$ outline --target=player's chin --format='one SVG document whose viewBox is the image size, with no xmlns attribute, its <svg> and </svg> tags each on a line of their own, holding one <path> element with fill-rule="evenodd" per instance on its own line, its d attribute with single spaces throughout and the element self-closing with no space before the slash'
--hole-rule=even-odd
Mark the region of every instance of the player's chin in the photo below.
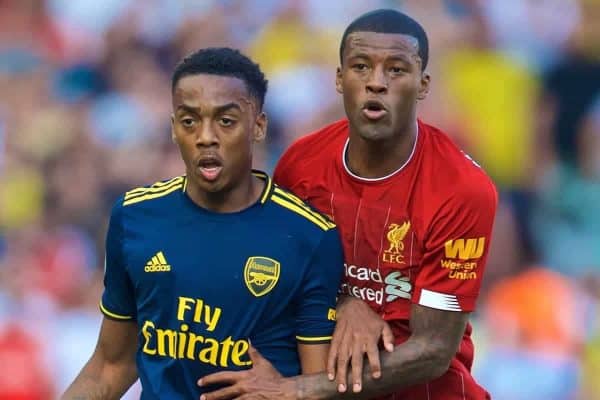
<svg viewBox="0 0 600 400">
<path fill-rule="evenodd" d="M 366 126 L 362 126 L 358 133 L 364 140 L 371 141 L 376 141 L 388 139 L 393 136 L 389 126 L 381 125 L 382 126 L 374 125 L 370 125 Z"/>
<path fill-rule="evenodd" d="M 225 177 L 220 176 L 215 179 L 207 179 L 202 176 L 198 176 L 197 179 L 198 185 L 201 190 L 208 193 L 217 193 L 223 190 L 227 183 Z"/>
</svg>

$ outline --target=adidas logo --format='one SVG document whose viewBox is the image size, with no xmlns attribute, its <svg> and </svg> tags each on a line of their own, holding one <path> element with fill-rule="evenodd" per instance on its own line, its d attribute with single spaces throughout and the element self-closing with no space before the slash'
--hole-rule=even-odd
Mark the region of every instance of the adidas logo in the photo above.
<svg viewBox="0 0 600 400">
<path fill-rule="evenodd" d="M 162 251 L 160 251 L 150 259 L 147 263 L 144 269 L 145 272 L 167 272 L 171 270 L 171 266 L 167 262 L 165 257 Z"/>
</svg>

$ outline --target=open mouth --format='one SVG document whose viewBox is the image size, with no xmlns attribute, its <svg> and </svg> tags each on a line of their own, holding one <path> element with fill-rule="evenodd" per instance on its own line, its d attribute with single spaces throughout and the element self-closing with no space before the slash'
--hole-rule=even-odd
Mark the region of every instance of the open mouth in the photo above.
<svg viewBox="0 0 600 400">
<path fill-rule="evenodd" d="M 215 157 L 204 157 L 199 160 L 198 165 L 198 171 L 203 178 L 208 181 L 215 181 L 219 176 L 223 168 L 221 161 Z"/>
<path fill-rule="evenodd" d="M 384 117 L 387 113 L 385 106 L 381 102 L 374 100 L 370 100 L 365 103 L 362 110 L 363 114 L 367 119 L 372 120 L 378 120 Z"/>
</svg>

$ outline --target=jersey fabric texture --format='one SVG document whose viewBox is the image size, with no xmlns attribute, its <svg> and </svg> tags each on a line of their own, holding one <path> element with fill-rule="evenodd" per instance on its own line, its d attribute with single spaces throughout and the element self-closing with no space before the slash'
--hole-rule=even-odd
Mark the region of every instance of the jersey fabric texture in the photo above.
<svg viewBox="0 0 600 400">
<path fill-rule="evenodd" d="M 408 161 L 394 173 L 380 179 L 364 179 L 354 175 L 346 166 L 345 155 L 349 134 L 348 120 L 341 120 L 295 142 L 282 157 L 275 171 L 274 180 L 280 185 L 289 189 L 335 221 L 341 233 L 345 256 L 345 273 L 342 292 L 363 299 L 391 325 L 398 343 L 405 341 L 410 335 L 408 322 L 412 303 L 442 310 L 470 312 L 474 310 L 483 275 L 497 202 L 497 192 L 491 180 L 473 160 L 456 147 L 444 133 L 418 120 L 417 139 Z M 474 353 L 469 324 L 449 370 L 441 377 L 426 384 L 414 386 L 396 394 L 398 399 L 484 399 L 488 395 L 474 380 L 470 372 Z"/>
<path fill-rule="evenodd" d="M 254 174 L 265 181 L 265 188 L 259 201 L 243 211 L 232 213 L 214 213 L 197 206 L 185 192 L 186 180 L 184 176 L 129 191 L 117 202 L 112 211 L 106 243 L 105 287 L 100 306 L 106 317 L 124 321 L 134 320 L 139 330 L 136 362 L 143 390 L 142 399 L 198 398 L 203 391 L 195 384 L 200 377 L 221 370 L 236 370 L 250 368 L 251 362 L 247 353 L 250 341 L 283 375 L 289 376 L 301 373 L 297 350 L 298 343 L 322 343 L 330 341 L 335 322 L 335 302 L 343 271 L 343 254 L 338 232 L 333 223 L 288 192 L 276 186 L 266 174 L 255 170 Z"/>
</svg>

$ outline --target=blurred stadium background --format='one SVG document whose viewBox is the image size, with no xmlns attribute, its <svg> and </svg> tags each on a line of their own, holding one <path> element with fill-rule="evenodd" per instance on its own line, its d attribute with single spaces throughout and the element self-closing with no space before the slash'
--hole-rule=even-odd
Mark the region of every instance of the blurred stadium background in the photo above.
<svg viewBox="0 0 600 400">
<path fill-rule="evenodd" d="M 348 1 L 316 0 L 0 0 L 0 399 L 53 399 L 69 384 L 93 350 L 101 317 L 97 305 L 102 288 L 103 243 L 110 204 L 126 189 L 183 173 L 183 166 L 169 136 L 170 72 L 178 59 L 195 48 L 221 45 L 238 47 L 258 61 L 271 81 L 266 106 L 270 121 L 268 142 L 257 151 L 256 166 L 270 171 L 283 150 L 293 139 L 343 115 L 341 100 L 333 88 L 339 41 L 345 26 L 360 13 L 380 6 L 403 9 L 423 23 L 431 39 L 432 94 L 421 106 L 419 115 L 449 132 L 494 178 L 502 194 L 479 310 L 473 317 L 477 347 L 475 374 L 498 400 L 600 399 L 600 0 L 479 0 Z M 126 397 L 140 395 L 136 387 Z"/>
</svg>

